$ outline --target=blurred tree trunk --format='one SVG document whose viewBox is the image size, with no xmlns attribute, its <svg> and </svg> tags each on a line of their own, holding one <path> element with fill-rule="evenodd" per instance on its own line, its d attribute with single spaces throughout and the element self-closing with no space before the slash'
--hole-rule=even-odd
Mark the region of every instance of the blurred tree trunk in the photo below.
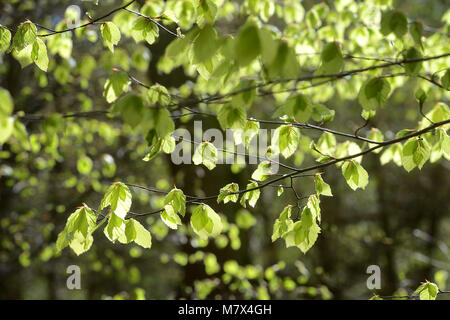
<svg viewBox="0 0 450 320">
<path fill-rule="evenodd" d="M 391 227 L 391 217 L 396 212 L 392 212 L 389 204 L 389 200 L 386 194 L 390 189 L 390 187 L 386 181 L 384 172 L 386 169 L 382 167 L 379 161 L 375 161 L 373 167 L 373 171 L 377 178 L 377 184 L 376 188 L 378 197 L 378 214 L 381 226 L 384 233 L 383 243 L 381 244 L 382 250 L 382 254 L 384 257 L 384 263 L 380 266 L 381 270 L 382 284 L 381 291 L 383 295 L 392 295 L 398 287 L 398 279 L 396 271 L 395 252 L 395 246 L 394 244 L 396 231 Z"/>
</svg>

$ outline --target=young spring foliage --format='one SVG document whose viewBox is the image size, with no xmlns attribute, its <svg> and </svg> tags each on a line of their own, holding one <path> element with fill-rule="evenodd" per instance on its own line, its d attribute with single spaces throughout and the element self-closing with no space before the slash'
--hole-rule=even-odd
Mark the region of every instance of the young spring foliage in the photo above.
<svg viewBox="0 0 450 320">
<path fill-rule="evenodd" d="M 272 167 L 272 163 L 269 161 L 262 161 L 258 166 L 256 170 L 253 173 L 251 177 L 253 179 L 259 181 L 263 181 L 270 177 L 272 175 L 273 175 Z"/>
<path fill-rule="evenodd" d="M 93 242 L 92 233 L 96 224 L 96 217 L 92 210 L 86 206 L 83 206 L 71 214 L 67 220 L 66 225 L 62 232 L 58 236 L 56 247 L 59 252 L 68 246 L 78 255 L 79 255 L 89 250 Z"/>
<path fill-rule="evenodd" d="M 129 244 L 130 242 L 134 242 L 144 248 L 150 248 L 152 243 L 152 239 L 149 231 L 144 228 L 137 220 L 131 218 L 125 221 L 125 229 L 124 233 L 119 236 L 118 241 L 124 244 Z"/>
<path fill-rule="evenodd" d="M 313 246 L 317 239 L 320 232 L 320 228 L 317 223 L 316 218 L 314 214 L 311 210 L 309 206 L 303 208 L 301 215 L 301 219 L 295 223 L 289 224 L 287 232 L 282 235 L 285 240 L 287 247 L 295 246 L 299 248 L 304 254 Z"/>
<path fill-rule="evenodd" d="M 103 40 L 104 45 L 109 48 L 110 52 L 114 52 L 114 46 L 118 44 L 121 38 L 121 34 L 119 29 L 118 28 L 114 23 L 110 22 L 106 22 L 101 25 L 101 33 Z"/>
<path fill-rule="evenodd" d="M 194 231 L 200 238 L 205 239 L 209 237 L 214 237 L 218 236 L 221 232 L 223 227 L 221 219 L 219 215 L 209 206 L 205 204 L 200 204 L 193 209 L 192 214 L 190 221 L 192 227 Z"/>
<path fill-rule="evenodd" d="M 408 172 L 417 167 L 421 169 L 426 162 L 430 156 L 431 147 L 425 139 L 421 138 L 411 138 L 403 145 L 402 160 L 403 166 Z"/>
<path fill-rule="evenodd" d="M 120 182 L 112 184 L 108 189 L 105 194 L 96 213 L 85 204 L 69 216 L 65 227 L 58 236 L 56 247 L 59 252 L 68 246 L 78 255 L 88 251 L 94 241 L 93 236 L 94 231 L 107 222 L 104 232 L 105 236 L 113 243 L 117 241 L 124 244 L 128 244 L 133 242 L 145 248 L 151 248 L 151 237 L 150 233 L 141 223 L 134 219 L 127 219 L 127 214 L 130 210 L 132 198 L 130 191 L 126 185 Z M 104 209 L 108 209 L 105 214 L 99 215 Z M 97 219 L 101 216 L 101 220 Z"/>
<path fill-rule="evenodd" d="M 245 208 L 247 203 L 252 207 L 256 207 L 255 206 L 260 196 L 260 191 L 256 182 L 254 182 L 247 184 L 246 189 L 246 190 L 250 190 L 252 191 L 248 191 L 242 195 L 240 202 L 243 207 Z"/>
<path fill-rule="evenodd" d="M 321 174 L 316 174 L 315 177 L 315 188 L 317 195 L 332 196 L 333 196 L 331 190 L 330 186 L 326 183 L 324 181 L 322 178 Z"/>
<path fill-rule="evenodd" d="M 374 78 L 368 80 L 361 86 L 358 97 L 359 102 L 364 109 L 369 109 L 369 110 L 384 106 L 388 98 L 391 88 L 389 83 L 386 79 L 382 78 Z"/>
<path fill-rule="evenodd" d="M 11 41 L 11 32 L 6 28 L 0 25 L 0 54 L 5 52 L 9 49 Z"/>
<path fill-rule="evenodd" d="M 426 282 L 421 284 L 415 291 L 414 294 L 418 294 L 420 298 L 420 300 L 435 300 L 439 291 L 439 290 L 438 286 L 434 283 L 426 281 Z"/>
<path fill-rule="evenodd" d="M 347 183 L 351 189 L 355 190 L 359 188 L 364 189 L 367 185 L 369 181 L 369 177 L 367 172 L 357 161 L 351 160 L 345 162 L 342 166 L 342 173 Z"/>
<path fill-rule="evenodd" d="M 130 82 L 128 75 L 125 72 L 116 70 L 106 81 L 104 87 L 104 92 L 103 94 L 106 99 L 108 103 L 112 103 L 124 92 L 129 88 Z"/>
<path fill-rule="evenodd" d="M 23 22 L 13 32 L 0 24 L 0 55 L 11 54 L 24 67 L 34 63 L 40 69 L 34 74 L 42 88 L 52 77 L 62 86 L 73 86 L 79 78 L 80 86 L 88 92 L 94 84 L 91 75 L 102 74 L 99 81 L 103 86 L 103 97 L 110 106 L 108 113 L 124 125 L 116 133 L 114 125 L 99 127 L 99 135 L 110 143 L 115 136 L 133 135 L 122 148 L 134 149 L 144 161 L 152 161 L 162 154 L 172 154 L 176 145 L 174 130 L 197 115 L 212 115 L 223 130 L 232 128 L 235 145 L 243 144 L 250 154 L 250 141 L 259 135 L 264 122 L 250 117 L 272 112 L 276 128 L 264 159 L 281 154 L 290 166 L 312 165 L 307 171 L 317 171 L 313 163 L 326 166 L 330 163 L 338 166 L 351 189 L 365 189 L 369 181 L 368 172 L 361 166 L 362 152 L 384 141 L 389 143 L 371 152 L 382 152 L 379 158 L 382 165 L 392 162 L 408 171 L 450 156 L 448 125 L 442 125 L 420 135 L 409 136 L 433 123 L 449 120 L 450 111 L 445 103 L 438 103 L 428 112 L 416 129 L 400 130 L 395 139 L 404 139 L 391 144 L 380 120 L 380 128 L 361 127 L 360 135 L 350 133 L 359 125 L 354 119 L 343 134 L 333 130 L 349 123 L 342 117 L 351 110 L 333 104 L 357 99 L 362 109 L 361 117 L 368 122 L 380 116 L 400 111 L 391 109 L 389 101 L 407 83 L 395 75 L 393 71 L 419 82 L 414 95 L 421 111 L 426 111 L 432 98 L 430 86 L 437 83 L 440 90 L 450 88 L 450 72 L 445 62 L 422 61 L 428 51 L 445 52 L 437 45 L 444 42 L 440 33 L 429 37 L 420 21 L 409 22 L 405 14 L 385 4 L 373 9 L 381 18 L 380 24 L 370 28 L 360 18 L 372 21 L 363 3 L 336 2 L 334 10 L 330 10 L 331 4 L 319 4 L 306 12 L 300 2 L 248 1 L 221 7 L 213 0 L 202 0 L 160 5 L 146 3 L 142 8 L 136 3 L 127 10 L 120 10 L 105 21 L 70 30 L 65 20 L 60 22 L 47 34 L 30 21 Z M 97 211 L 83 206 L 70 215 L 57 243 L 59 252 L 68 245 L 77 255 L 86 251 L 92 246 L 94 230 L 106 222 L 104 233 L 109 240 L 126 244 L 133 242 L 145 248 L 151 247 L 151 234 L 130 213 L 132 195 L 125 183 L 115 183 L 108 188 Z M 15 111 L 11 93 L 0 87 L 0 144 L 11 142 L 20 145 L 24 151 L 38 153 L 42 143 L 59 162 L 58 141 L 63 138 L 67 115 L 55 114 L 42 116 L 42 133 L 29 134 L 22 113 Z M 295 246 L 305 253 L 314 245 L 321 230 L 320 196 L 333 196 L 330 187 L 318 172 L 314 176 L 314 194 L 310 195 L 297 220 L 291 218 L 293 206 L 286 206 L 274 223 L 272 240 L 283 238 L 288 247 Z M 240 202 L 243 207 L 255 208 L 264 188 L 279 178 L 293 178 L 297 168 L 283 177 L 275 172 L 273 160 L 261 161 L 248 179 L 246 188 L 240 190 L 237 183 L 226 184 L 212 198 L 224 204 Z M 188 205 L 196 203 L 175 187 L 167 193 L 158 212 L 163 223 L 171 229 L 181 229 Z M 220 217 L 211 206 L 203 204 L 193 207 L 190 223 L 193 230 L 200 238 L 218 237 L 224 228 Z M 148 72 L 153 48 L 164 31 L 165 54 L 153 61 L 159 77 L 180 68 L 188 79 L 181 85 L 155 83 L 156 74 L 151 74 L 146 85 L 132 76 L 136 71 Z M 214 170 L 219 159 L 219 151 L 210 141 L 192 142 L 195 146 L 192 163 Z M 97 175 L 97 160 L 85 151 L 76 154 L 76 170 L 85 180 Z M 84 40 L 93 45 L 98 41 L 105 52 L 99 61 L 90 56 L 80 58 L 72 51 Z M 381 56 L 389 56 L 380 68 L 374 61 L 352 57 L 352 51 L 364 54 L 365 45 Z M 80 92 L 74 105 L 90 112 L 95 101 L 89 101 Z M 423 298 L 436 298 L 435 286 L 427 283 L 417 292 Z M 230 31 L 226 23 L 235 12 L 243 20 Z M 277 187 L 277 195 L 284 199 L 287 193 L 295 190 L 293 185 Z M 270 23 L 283 19 L 283 31 Z M 146 141 L 144 147 L 136 145 L 138 140 Z M 239 238 L 234 227 L 228 232 Z M 434 97 L 446 97 L 444 91 Z M 309 128 L 317 133 L 309 135 Z"/>
<path fill-rule="evenodd" d="M 177 229 L 178 225 L 182 224 L 181 220 L 178 214 L 185 216 L 186 208 L 186 197 L 181 189 L 174 188 L 165 196 L 164 201 L 164 209 L 161 213 L 161 219 L 169 228 L 173 229 Z"/>
<path fill-rule="evenodd" d="M 297 149 L 300 136 L 300 132 L 299 129 L 291 125 L 282 125 L 276 129 L 273 137 L 272 144 L 272 152 L 277 153 L 282 153 L 283 157 L 287 158 L 294 154 Z"/>
<path fill-rule="evenodd" d="M 231 201 L 232 202 L 237 202 L 239 198 L 239 193 L 238 195 L 239 189 L 239 185 L 236 183 L 231 183 L 220 189 L 220 192 L 217 201 L 218 203 L 222 202 L 225 204 Z"/>
<path fill-rule="evenodd" d="M 201 142 L 197 147 L 195 151 L 192 159 L 194 164 L 197 165 L 202 164 L 210 170 L 214 169 L 216 165 L 217 159 L 218 159 L 217 150 L 213 144 L 209 142 Z"/>
</svg>

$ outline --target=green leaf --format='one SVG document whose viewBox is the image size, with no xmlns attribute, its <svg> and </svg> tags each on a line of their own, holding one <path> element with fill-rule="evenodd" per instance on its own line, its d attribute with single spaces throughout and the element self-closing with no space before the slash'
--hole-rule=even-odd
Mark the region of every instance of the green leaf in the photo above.
<svg viewBox="0 0 450 320">
<path fill-rule="evenodd" d="M 106 227 L 104 229 L 104 233 L 107 238 L 113 243 L 120 238 L 122 238 L 125 232 L 126 227 L 125 222 L 125 220 L 121 217 L 118 216 L 114 213 L 112 211 L 108 219 L 108 223 Z"/>
<path fill-rule="evenodd" d="M 157 84 L 150 87 L 147 92 L 147 97 L 149 101 L 150 104 L 155 105 L 168 106 L 171 100 L 171 98 L 167 88 L 159 84 Z"/>
<path fill-rule="evenodd" d="M 175 125 L 171 117 L 171 115 L 169 111 L 165 108 L 157 108 L 154 113 L 155 129 L 157 133 L 160 137 L 166 137 L 167 135 L 172 134 L 175 129 Z"/>
<path fill-rule="evenodd" d="M 13 112 L 14 106 L 13 100 L 8 90 L 4 89 L 0 87 L 0 102 L 1 100 L 0 107 L 0 116 L 2 117 L 9 116 Z"/>
<path fill-rule="evenodd" d="M 214 1 L 210 0 L 200 0 L 197 9 L 197 22 L 200 27 L 201 27 L 207 23 L 212 25 L 214 24 L 218 9 Z"/>
<path fill-rule="evenodd" d="M 307 96 L 301 94 L 297 94 L 288 98 L 285 105 L 282 106 L 275 112 L 274 117 L 278 117 L 282 115 L 286 115 L 293 118 L 299 122 L 306 123 L 310 118 L 313 110 L 310 102 Z"/>
<path fill-rule="evenodd" d="M 400 143 L 392 144 L 389 148 L 384 151 L 380 158 L 380 162 L 383 166 L 391 161 L 393 161 L 398 167 L 402 166 L 402 148 Z"/>
<path fill-rule="evenodd" d="M 226 104 L 221 106 L 218 112 L 217 117 L 219 123 L 224 130 L 229 128 L 234 129 L 245 129 L 247 121 L 247 115 L 245 107 L 235 107 L 230 104 Z"/>
<path fill-rule="evenodd" d="M 168 9 L 166 9 L 164 13 L 159 16 L 164 22 L 165 23 L 169 24 L 173 23 L 178 24 L 179 21 L 177 17 L 173 11 Z M 178 29 L 177 27 L 177 31 L 178 33 Z"/>
<path fill-rule="evenodd" d="M 195 165 L 203 164 L 204 165 L 210 170 L 211 170 L 216 166 L 217 158 L 218 160 L 217 154 L 217 150 L 214 145 L 209 142 L 201 142 L 203 143 L 199 144 L 195 151 L 192 159 Z"/>
<path fill-rule="evenodd" d="M 363 109 L 362 114 L 361 112 L 361 117 L 365 120 L 367 121 L 373 119 L 376 114 L 376 110 L 371 110 Z"/>
<path fill-rule="evenodd" d="M 398 139 L 410 134 L 416 131 L 415 129 L 403 129 L 396 133 L 396 134 L 395 138 Z"/>
<path fill-rule="evenodd" d="M 287 205 L 280 214 L 279 218 L 276 219 L 274 224 L 272 238 L 271 236 L 272 242 L 280 238 L 283 238 L 290 229 L 293 224 L 293 222 L 291 219 L 292 205 Z"/>
<path fill-rule="evenodd" d="M 236 183 L 230 183 L 220 189 L 219 195 L 217 201 L 218 203 L 222 202 L 225 204 L 229 202 L 230 201 L 235 203 L 237 202 L 239 198 L 239 194 L 235 194 L 233 193 L 239 192 L 239 185 Z"/>
<path fill-rule="evenodd" d="M 364 109 L 375 109 L 378 107 L 382 107 L 386 102 L 388 97 L 391 90 L 391 86 L 387 80 L 383 78 L 374 78 L 368 80 L 361 86 L 358 97 L 359 102 Z"/>
<path fill-rule="evenodd" d="M 393 32 L 397 38 L 401 38 L 404 34 L 405 35 L 408 29 L 408 21 L 406 16 L 401 12 L 397 10 L 394 10 L 382 13 L 381 28 L 380 30 L 383 35 L 387 35 Z"/>
<path fill-rule="evenodd" d="M 437 128 L 436 129 L 436 137 L 437 142 L 433 145 L 430 157 L 430 162 L 433 163 L 440 159 L 443 154 L 447 159 L 450 158 L 450 138 L 445 129 L 441 127 Z"/>
<path fill-rule="evenodd" d="M 183 192 L 182 190 L 178 189 L 176 187 L 170 191 L 166 196 L 164 200 L 164 205 L 166 205 L 170 204 L 177 213 L 179 213 L 184 217 L 185 213 L 186 203 L 186 197 Z"/>
<path fill-rule="evenodd" d="M 407 140 L 403 147 L 402 158 L 403 167 L 409 172 L 417 166 L 420 170 L 429 158 L 431 152 L 431 148 L 426 140 L 421 138 L 414 137 Z"/>
<path fill-rule="evenodd" d="M 384 137 L 382 132 L 379 129 L 375 128 L 371 128 L 368 138 L 369 139 L 378 142 L 382 142 L 384 141 Z M 376 154 L 382 151 L 382 148 L 380 148 L 375 150 L 372 152 Z M 375 144 L 369 143 L 369 149 L 377 145 Z"/>
<path fill-rule="evenodd" d="M 426 115 L 428 119 L 432 120 L 433 122 L 437 122 L 444 121 L 449 118 L 450 118 L 450 109 L 445 103 L 439 102 L 435 104 L 435 105 Z"/>
<path fill-rule="evenodd" d="M 113 213 L 118 217 L 124 220 L 131 206 L 132 198 L 129 188 L 124 184 L 120 182 L 116 182 L 109 187 L 102 200 L 98 211 L 101 212 L 101 210 L 109 206 L 110 206 L 111 212 Z"/>
<path fill-rule="evenodd" d="M 134 228 L 136 236 L 135 237 L 134 242 L 144 248 L 150 248 L 152 244 L 152 240 L 150 232 L 143 227 L 139 222 L 133 219 L 128 219 L 132 221 Z"/>
<path fill-rule="evenodd" d="M 144 17 L 141 17 L 137 19 L 132 28 L 131 34 L 133 38 L 136 42 L 145 41 L 150 45 L 154 43 L 159 35 L 159 29 L 157 25 L 151 21 Z"/>
<path fill-rule="evenodd" d="M 0 25 L 0 54 L 4 53 L 5 52 L 9 49 L 11 41 L 11 32 L 6 28 Z"/>
<path fill-rule="evenodd" d="M 14 118 L 8 116 L 0 115 L 0 145 L 6 142 L 12 134 L 13 133 L 14 125 Z"/>
<path fill-rule="evenodd" d="M 251 177 L 254 180 L 259 181 L 263 181 L 267 179 L 269 177 L 274 174 L 272 171 L 272 167 L 271 162 L 267 161 L 262 161 L 258 166 L 258 167 L 253 173 Z"/>
<path fill-rule="evenodd" d="M 164 153 L 169 154 L 170 154 L 174 151 L 176 144 L 175 138 L 170 135 L 166 135 L 162 140 L 161 145 L 161 149 Z"/>
<path fill-rule="evenodd" d="M 101 33 L 103 40 L 104 45 L 109 48 L 110 52 L 114 52 L 114 45 L 117 45 L 121 38 L 121 34 L 120 31 L 116 25 L 112 22 L 104 22 L 101 26 Z"/>
<path fill-rule="evenodd" d="M 428 281 L 424 283 L 423 283 L 415 290 L 414 294 L 419 294 L 420 298 L 420 300 L 435 300 L 439 291 L 439 290 L 438 286 L 434 283 L 428 282 Z"/>
<path fill-rule="evenodd" d="M 28 21 L 23 23 L 18 27 L 18 29 L 13 38 L 12 46 L 13 50 L 17 51 L 17 52 L 22 50 L 26 47 L 33 44 L 35 41 L 37 37 L 37 31 L 36 27 L 32 22 Z"/>
<path fill-rule="evenodd" d="M 236 129 L 233 130 L 233 135 L 236 146 L 243 143 L 244 144 L 246 148 L 248 148 L 251 141 L 258 133 L 259 131 L 259 122 L 248 120 L 247 119 L 246 124 L 244 130 Z"/>
<path fill-rule="evenodd" d="M 334 135 L 334 134 L 328 132 L 324 132 L 319 139 L 317 145 L 318 150 L 319 150 L 323 153 L 330 155 L 334 153 L 336 149 L 336 139 Z"/>
<path fill-rule="evenodd" d="M 326 183 L 323 180 L 320 174 L 316 174 L 315 177 L 315 188 L 317 195 L 332 196 L 333 196 L 331 190 L 330 186 Z"/>
<path fill-rule="evenodd" d="M 290 231 L 284 236 L 286 243 L 286 247 L 297 246 L 305 254 L 315 243 L 320 232 L 320 228 L 317 224 L 309 207 L 305 207 L 302 212 L 301 220 L 296 222 L 290 227 Z"/>
<path fill-rule="evenodd" d="M 282 125 L 276 129 L 273 136 L 273 140 L 271 144 L 271 148 L 272 152 L 276 153 L 280 152 L 285 158 L 287 158 L 294 154 L 298 146 L 299 139 L 300 137 L 300 133 L 299 129 L 291 125 Z"/>
<path fill-rule="evenodd" d="M 236 41 L 236 48 L 235 46 L 236 54 L 236 58 L 240 66 L 243 67 L 250 63 L 260 54 L 261 50 L 261 45 L 258 33 L 258 29 L 255 25 L 251 24 L 247 24 L 242 27 L 238 34 Z"/>
<path fill-rule="evenodd" d="M 256 90 L 254 87 L 254 82 L 250 80 L 243 80 L 239 82 L 239 83 L 234 89 L 234 91 L 238 92 L 239 90 L 243 91 L 241 93 L 237 94 L 232 97 L 231 105 L 236 108 L 243 108 L 245 111 L 251 107 L 256 95 Z"/>
<path fill-rule="evenodd" d="M 69 245 L 71 249 L 75 252 L 75 254 L 79 255 L 89 250 L 93 243 L 93 237 L 89 234 L 86 238 L 82 238 L 78 236 L 75 236 Z"/>
<path fill-rule="evenodd" d="M 31 53 L 31 57 L 32 59 L 39 68 L 44 71 L 47 72 L 49 61 L 47 53 L 47 48 L 44 42 L 39 38 L 37 38 L 33 45 Z"/>
<path fill-rule="evenodd" d="M 444 88 L 448 90 L 450 90 L 450 69 L 447 69 L 443 76 L 441 78 L 441 83 Z"/>
<path fill-rule="evenodd" d="M 342 173 L 346 180 L 348 185 L 354 190 L 358 188 L 365 189 L 368 183 L 368 174 L 366 170 L 356 161 L 351 160 L 345 162 L 342 167 Z"/>
<path fill-rule="evenodd" d="M 417 61 L 419 62 L 413 62 L 405 63 L 404 67 L 407 74 L 412 75 L 417 75 L 420 71 L 422 68 L 423 62 L 421 61 Z M 407 50 L 405 56 L 404 54 L 405 59 L 413 59 L 422 58 L 422 55 L 420 51 L 414 47 L 412 47 Z"/>
<path fill-rule="evenodd" d="M 177 229 L 179 224 L 180 226 L 182 223 L 180 218 L 175 211 L 172 205 L 164 205 L 164 210 L 161 214 L 161 218 L 164 223 L 170 228 L 173 229 Z"/>
<path fill-rule="evenodd" d="M 259 34 L 261 46 L 261 57 L 268 75 L 270 78 L 281 77 L 289 78 L 298 76 L 300 69 L 296 56 L 295 50 L 288 45 L 287 41 L 283 40 L 274 40 L 271 35 L 270 31 L 266 29 L 259 29 Z"/>
<path fill-rule="evenodd" d="M 267 69 L 273 64 L 278 52 L 279 47 L 279 43 L 272 35 L 272 31 L 265 27 L 258 29 L 261 46 L 261 57 L 264 64 Z"/>
<path fill-rule="evenodd" d="M 150 129 L 152 130 L 149 130 L 146 136 L 146 140 L 148 143 L 149 149 L 150 149 L 148 154 L 143 158 L 143 161 L 149 161 L 156 157 L 158 155 L 162 148 L 162 138 L 159 137 L 155 129 Z"/>
<path fill-rule="evenodd" d="M 209 236 L 214 237 L 220 234 L 222 230 L 223 226 L 220 216 L 215 212 L 212 208 L 205 204 L 199 205 L 193 210 L 190 222 L 194 232 L 198 235 L 203 239 L 207 239 Z"/>
<path fill-rule="evenodd" d="M 30 151 L 31 147 L 26 128 L 18 119 L 15 119 L 14 124 L 13 132 L 13 136 L 18 140 L 20 144 L 25 150 Z"/>
<path fill-rule="evenodd" d="M 336 41 L 331 43 L 327 43 L 324 47 L 321 54 L 321 64 L 316 74 L 331 74 L 338 73 L 342 70 L 344 62 L 343 56 L 339 45 Z"/>
<path fill-rule="evenodd" d="M 320 224 L 321 220 L 321 217 L 320 200 L 318 195 L 312 194 L 314 195 L 309 196 L 307 204 L 307 206 L 310 210 L 313 217 L 313 219 L 317 220 Z"/>
<path fill-rule="evenodd" d="M 73 235 L 69 236 L 65 230 L 64 228 L 58 235 L 56 243 L 56 250 L 57 252 L 61 252 L 64 248 L 68 246 L 70 241 L 73 237 Z"/>
<path fill-rule="evenodd" d="M 93 239 L 91 234 L 94 230 L 96 222 L 96 217 L 90 208 L 83 206 L 71 214 L 67 220 L 65 228 L 58 236 L 56 244 L 57 253 L 58 252 L 62 251 L 65 247 L 70 246 L 73 251 L 78 255 L 79 255 L 88 250 L 91 246 L 93 242 Z"/>
<path fill-rule="evenodd" d="M 334 120 L 335 110 L 332 110 L 321 104 L 317 104 L 312 106 L 312 118 L 314 121 L 321 122 L 326 122 Z"/>
<path fill-rule="evenodd" d="M 358 154 L 362 151 L 360 147 L 357 143 L 350 141 L 347 140 L 337 146 L 335 154 L 337 158 L 343 158 L 352 155 Z M 359 156 L 352 159 L 355 161 L 359 163 L 362 161 L 362 156 Z M 337 166 L 340 166 L 340 163 L 337 163 Z"/>
<path fill-rule="evenodd" d="M 395 11 L 392 15 L 390 21 L 390 25 L 391 29 L 398 38 L 400 38 L 406 34 L 407 30 L 407 18 L 403 13 L 399 11 Z"/>
<path fill-rule="evenodd" d="M 417 99 L 420 104 L 422 104 L 426 101 L 427 97 L 427 93 L 421 88 L 420 87 L 415 91 L 414 95 L 416 99 Z"/>
<path fill-rule="evenodd" d="M 174 59 L 184 54 L 186 49 L 188 46 L 189 48 L 190 42 L 187 36 L 183 38 L 177 38 L 171 42 L 170 43 L 167 47 L 165 52 L 165 56 L 169 58 Z"/>
<path fill-rule="evenodd" d="M 120 71 L 115 71 L 105 82 L 103 95 L 106 99 L 108 103 L 112 103 L 124 92 L 129 89 L 130 82 L 129 78 L 126 72 Z"/>
<path fill-rule="evenodd" d="M 423 49 L 422 39 L 423 33 L 423 25 L 421 22 L 415 21 L 416 22 L 412 22 L 409 27 L 409 32 L 413 39 L 415 43 Z"/>
<path fill-rule="evenodd" d="M 32 52 L 33 44 L 31 44 L 20 50 L 13 50 L 12 53 L 14 58 L 20 63 L 22 69 L 29 65 L 33 63 L 33 60 L 31 56 Z"/>
<path fill-rule="evenodd" d="M 197 63 L 202 63 L 210 59 L 216 52 L 218 48 L 217 37 L 217 33 L 215 29 L 210 25 L 206 25 L 199 31 L 198 35 L 194 41 L 193 45 L 194 55 Z"/>
<path fill-rule="evenodd" d="M 318 28 L 321 24 L 322 23 L 319 15 L 318 14 L 317 10 L 313 9 L 309 10 L 306 15 L 306 24 L 310 29 L 314 29 Z"/>
<path fill-rule="evenodd" d="M 133 94 L 127 93 L 116 100 L 111 107 L 111 112 L 115 114 L 117 113 L 121 114 L 122 117 L 125 122 L 134 128 L 143 120 L 144 116 L 144 104 L 143 99 L 139 96 Z"/>
<path fill-rule="evenodd" d="M 70 215 L 68 219 L 66 224 L 65 231 L 69 234 L 80 233 L 83 237 L 87 237 L 91 230 L 95 227 L 96 217 L 92 210 L 85 206 L 83 206 Z"/>
<path fill-rule="evenodd" d="M 60 34 L 58 35 L 54 35 L 48 38 L 47 42 L 48 48 L 51 54 L 59 54 L 62 58 L 67 59 L 69 59 L 71 55 L 72 51 L 73 44 L 72 39 L 65 34 Z"/>
<path fill-rule="evenodd" d="M 246 207 L 246 203 L 248 200 L 248 204 L 252 207 L 256 207 L 255 206 L 260 196 L 260 192 L 259 188 L 254 190 L 250 191 L 244 193 L 241 198 L 240 202 L 243 207 Z M 256 188 L 258 187 L 258 183 L 254 182 L 247 184 L 246 189 L 247 190 L 251 189 Z"/>
<path fill-rule="evenodd" d="M 125 220 L 124 225 L 125 223 L 125 231 L 119 236 L 118 240 L 120 243 L 127 244 L 131 243 L 136 237 L 136 231 L 134 227 L 133 220 L 134 219 L 127 219 L 129 220 Z"/>
</svg>

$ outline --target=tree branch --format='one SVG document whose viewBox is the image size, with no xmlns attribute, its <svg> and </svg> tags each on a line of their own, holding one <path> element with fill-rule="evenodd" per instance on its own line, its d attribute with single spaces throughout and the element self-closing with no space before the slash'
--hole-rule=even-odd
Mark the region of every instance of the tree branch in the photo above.
<svg viewBox="0 0 450 320">
<path fill-rule="evenodd" d="M 400 142 L 407 140 L 414 137 L 419 136 L 432 130 L 440 126 L 450 123 L 450 119 L 448 119 L 443 121 L 435 123 L 423 129 L 401 137 L 394 139 L 382 142 L 375 146 L 359 153 L 340 158 L 337 158 L 327 162 L 312 166 L 306 168 L 298 169 L 290 173 L 282 175 L 279 177 L 266 182 L 262 183 L 256 187 L 245 189 L 235 192 L 230 192 L 229 195 L 236 194 L 243 194 L 251 191 L 263 189 L 263 188 L 271 185 L 282 180 L 296 176 L 303 173 L 327 167 L 336 163 L 352 159 L 370 153 L 379 148 Z M 215 199 L 219 196 L 219 194 L 211 196 L 203 197 L 197 197 L 195 201 L 205 201 Z M 137 215 L 142 216 L 161 212 L 165 209 L 161 209 L 150 213 L 139 214 Z M 191 201 L 186 201 L 187 205 Z"/>
<path fill-rule="evenodd" d="M 98 18 L 94 19 L 89 22 L 79 26 L 62 30 L 58 31 L 47 28 L 43 28 L 45 29 L 51 33 L 40 35 L 38 36 L 42 37 L 45 37 L 57 34 L 59 34 L 71 31 L 89 26 L 95 24 L 95 23 L 108 17 L 116 12 L 126 8 L 135 2 L 137 0 L 133 0 L 120 7 L 116 8 L 104 15 Z M 38 26 L 42 28 L 44 27 L 37 25 Z"/>
</svg>

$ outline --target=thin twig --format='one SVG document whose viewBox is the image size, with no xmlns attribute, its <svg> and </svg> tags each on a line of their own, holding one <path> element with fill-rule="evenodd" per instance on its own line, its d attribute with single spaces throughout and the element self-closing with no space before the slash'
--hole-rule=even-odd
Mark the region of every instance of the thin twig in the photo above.
<svg viewBox="0 0 450 320">
<path fill-rule="evenodd" d="M 118 11 L 125 9 L 136 1 L 137 0 L 133 0 L 120 7 L 116 8 L 104 15 L 98 18 L 94 19 L 89 22 L 82 25 L 62 30 L 56 31 L 58 30 L 54 30 L 47 28 L 43 28 L 45 29 L 50 32 L 50 33 L 39 35 L 41 37 L 47 37 L 52 35 L 59 34 L 67 32 L 86 27 L 90 25 L 92 25 L 108 17 Z"/>
<path fill-rule="evenodd" d="M 167 28 L 163 25 L 159 23 L 159 22 L 152 18 L 142 14 L 138 12 L 127 8 L 123 8 L 123 10 L 127 11 L 134 14 L 147 19 L 155 24 L 159 27 L 167 32 L 172 35 L 178 38 L 180 38 L 182 37 L 173 32 Z"/>
<path fill-rule="evenodd" d="M 271 185 L 282 180 L 296 176 L 303 173 L 315 170 L 324 168 L 337 163 L 344 161 L 350 160 L 372 152 L 377 149 L 386 146 L 404 141 L 411 138 L 419 136 L 432 130 L 440 126 L 450 123 L 450 119 L 448 119 L 443 121 L 435 123 L 423 129 L 401 137 L 390 140 L 385 141 L 373 147 L 359 153 L 340 158 L 337 158 L 327 162 L 304 168 L 297 169 L 294 172 L 288 173 L 276 178 L 260 184 L 258 186 L 229 193 L 230 195 L 235 194 L 242 194 L 256 190 L 259 190 Z M 217 199 L 218 195 L 212 195 L 214 196 L 198 197 L 195 201 L 204 201 L 208 200 Z M 160 212 L 164 209 L 159 209 L 161 210 L 156 212 Z M 140 214 L 144 216 L 148 214 Z"/>
</svg>

